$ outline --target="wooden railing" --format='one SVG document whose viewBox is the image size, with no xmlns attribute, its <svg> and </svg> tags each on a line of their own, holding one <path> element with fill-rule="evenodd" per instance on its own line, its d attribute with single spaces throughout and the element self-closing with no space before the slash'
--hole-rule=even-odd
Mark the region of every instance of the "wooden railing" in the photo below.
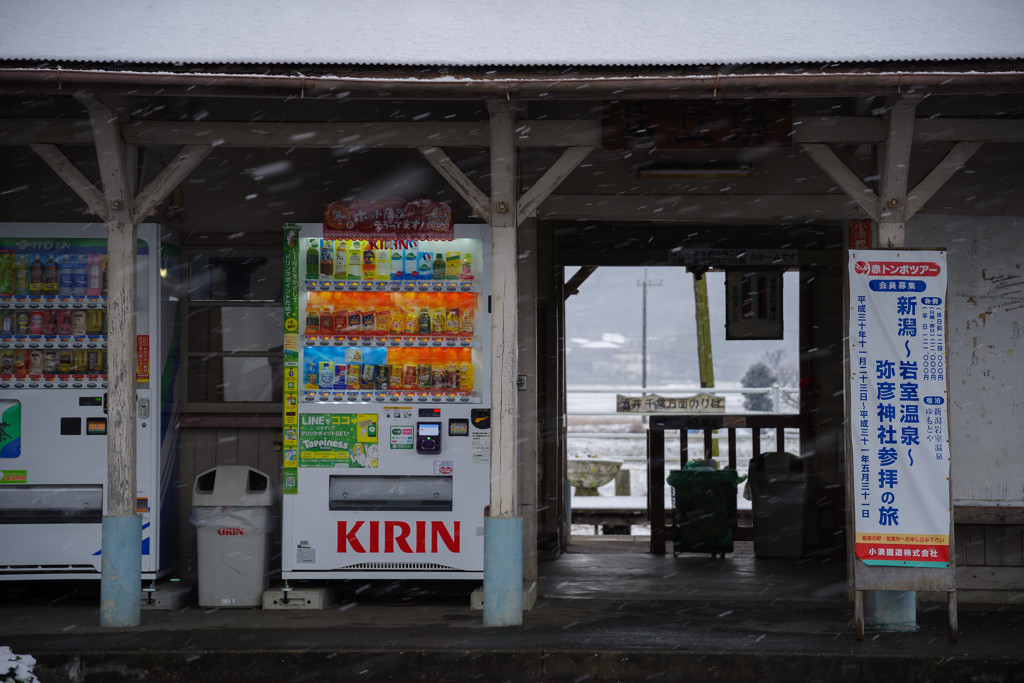
<svg viewBox="0 0 1024 683">
<path fill-rule="evenodd" d="M 753 457 L 760 455 L 760 429 L 775 429 L 777 434 L 776 444 L 785 444 L 785 428 L 799 429 L 800 415 L 759 414 L 687 415 L 652 415 L 647 433 L 648 515 L 651 526 L 651 554 L 665 555 L 668 538 L 664 500 L 665 474 L 665 430 L 704 430 L 703 460 L 711 457 L 714 430 L 728 429 L 728 469 L 736 470 L 736 429 L 752 429 Z M 689 458 L 688 439 L 682 438 L 680 442 L 680 466 L 685 465 Z"/>
</svg>

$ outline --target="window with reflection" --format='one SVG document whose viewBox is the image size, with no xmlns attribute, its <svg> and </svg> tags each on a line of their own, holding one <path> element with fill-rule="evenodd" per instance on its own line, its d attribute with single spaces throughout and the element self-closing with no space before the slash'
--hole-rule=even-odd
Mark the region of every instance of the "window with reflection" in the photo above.
<svg viewBox="0 0 1024 683">
<path fill-rule="evenodd" d="M 186 365 L 184 384 L 185 411 L 193 412 L 275 412 L 279 410 L 282 394 L 283 259 L 280 250 L 225 248 L 190 252 L 188 256 L 189 269 L 183 336 Z"/>
</svg>

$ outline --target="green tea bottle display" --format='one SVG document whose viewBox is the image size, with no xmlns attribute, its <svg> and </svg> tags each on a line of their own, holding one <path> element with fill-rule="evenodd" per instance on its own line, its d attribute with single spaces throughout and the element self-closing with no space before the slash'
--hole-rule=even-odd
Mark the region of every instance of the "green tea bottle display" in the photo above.
<svg viewBox="0 0 1024 683">
<path fill-rule="evenodd" d="M 320 255 L 316 246 L 317 240 L 314 239 L 309 241 L 309 246 L 306 253 L 306 280 L 315 280 L 319 278 Z"/>
<path fill-rule="evenodd" d="M 432 276 L 433 280 L 446 280 L 446 265 L 443 253 L 437 253 L 433 260 L 433 267 Z"/>
<path fill-rule="evenodd" d="M 333 241 L 320 239 L 320 262 L 319 264 L 320 276 L 324 278 L 332 278 L 334 273 L 334 248 Z"/>
</svg>

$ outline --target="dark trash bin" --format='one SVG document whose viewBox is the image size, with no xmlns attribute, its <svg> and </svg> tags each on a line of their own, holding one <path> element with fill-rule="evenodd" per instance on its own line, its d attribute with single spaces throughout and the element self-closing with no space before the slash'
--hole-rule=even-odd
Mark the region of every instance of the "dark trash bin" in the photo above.
<svg viewBox="0 0 1024 683">
<path fill-rule="evenodd" d="M 802 554 L 807 484 L 804 463 L 800 457 L 786 452 L 770 452 L 751 459 L 749 467 L 749 490 L 752 503 L 754 549 L 757 558 L 797 558 Z"/>
<path fill-rule="evenodd" d="M 671 471 L 667 479 L 672 492 L 673 512 L 673 524 L 672 533 L 674 554 L 685 552 L 722 554 L 733 552 L 733 529 L 736 523 L 736 505 L 737 485 L 747 479 L 733 470 L 720 470 L 698 466 L 691 466 L 689 462 L 683 469 Z"/>
</svg>

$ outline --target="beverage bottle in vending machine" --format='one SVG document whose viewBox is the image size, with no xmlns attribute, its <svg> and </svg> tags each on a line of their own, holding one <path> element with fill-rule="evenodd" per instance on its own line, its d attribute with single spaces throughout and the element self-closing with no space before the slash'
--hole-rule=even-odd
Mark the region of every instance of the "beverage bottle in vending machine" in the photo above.
<svg viewBox="0 0 1024 683">
<path fill-rule="evenodd" d="M 461 260 L 461 256 L 460 252 L 446 252 L 446 279 L 451 280 L 460 280 Z"/>
<path fill-rule="evenodd" d="M 404 279 L 413 280 L 418 278 L 417 269 L 418 253 L 416 243 L 410 242 L 404 252 L 404 260 L 403 271 Z"/>
<path fill-rule="evenodd" d="M 47 261 L 44 266 L 44 272 L 43 293 L 55 295 L 59 292 L 58 270 L 58 264 L 56 260 L 55 254 L 49 254 Z"/>
<path fill-rule="evenodd" d="M 326 306 L 320 312 L 319 328 L 320 334 L 326 335 L 330 335 L 333 333 L 334 325 L 334 319 L 332 307 Z"/>
<path fill-rule="evenodd" d="M 14 278 L 14 293 L 17 295 L 25 295 L 29 294 L 30 290 L 29 266 L 28 255 L 20 254 L 15 257 Z"/>
<path fill-rule="evenodd" d="M 393 248 L 391 251 L 390 272 L 390 279 L 396 281 L 403 280 L 404 278 L 403 268 L 404 264 L 404 250 L 402 249 Z"/>
<path fill-rule="evenodd" d="M 333 270 L 335 280 L 343 280 L 347 279 L 347 245 L 345 241 L 337 240 L 335 244 Z"/>
<path fill-rule="evenodd" d="M 101 255 L 101 263 L 102 279 L 101 295 L 106 297 L 108 293 L 108 275 L 107 264 L 108 260 L 106 255 Z"/>
<path fill-rule="evenodd" d="M 29 288 L 30 294 L 43 294 L 44 268 L 40 254 L 33 254 L 33 260 L 30 266 L 30 284 Z"/>
<path fill-rule="evenodd" d="M 79 254 L 74 265 L 73 274 L 73 295 L 77 297 L 86 297 L 88 284 L 87 263 L 87 258 L 85 254 Z"/>
<path fill-rule="evenodd" d="M 391 249 L 381 249 L 376 251 L 376 279 L 379 281 L 388 281 L 390 278 Z"/>
<path fill-rule="evenodd" d="M 74 270 L 70 255 L 64 253 L 60 258 L 58 275 L 59 295 L 63 297 L 69 297 L 73 295 L 74 289 Z"/>
<path fill-rule="evenodd" d="M 306 252 L 306 268 L 305 279 L 310 280 L 315 280 L 319 278 L 320 256 L 316 245 L 318 241 L 314 239 L 309 241 L 309 246 Z"/>
<path fill-rule="evenodd" d="M 327 279 L 333 278 L 334 258 L 334 246 L 332 241 L 320 239 L 320 261 L 319 265 L 320 277 Z"/>
<path fill-rule="evenodd" d="M 90 254 L 89 259 L 87 289 L 87 296 L 99 296 L 102 291 L 102 284 L 103 275 L 102 271 L 103 265 L 103 254 Z"/>
<path fill-rule="evenodd" d="M 360 242 L 355 240 L 350 243 L 347 251 L 348 255 L 348 259 L 347 280 L 362 280 L 362 267 L 363 261 L 362 248 Z"/>
<path fill-rule="evenodd" d="M 363 260 L 362 279 L 365 281 L 372 281 L 376 279 L 376 258 L 375 251 L 370 247 L 370 243 L 367 242 L 363 250 Z"/>
<path fill-rule="evenodd" d="M 417 279 L 422 280 L 431 280 L 433 276 L 433 253 L 429 251 L 420 251 L 418 254 Z"/>
<path fill-rule="evenodd" d="M 436 253 L 433 260 L 432 269 L 432 280 L 445 280 L 447 274 L 445 261 L 443 253 Z"/>
<path fill-rule="evenodd" d="M 470 253 L 467 252 L 463 255 L 460 278 L 462 280 L 472 280 L 474 279 L 472 258 Z"/>
</svg>

